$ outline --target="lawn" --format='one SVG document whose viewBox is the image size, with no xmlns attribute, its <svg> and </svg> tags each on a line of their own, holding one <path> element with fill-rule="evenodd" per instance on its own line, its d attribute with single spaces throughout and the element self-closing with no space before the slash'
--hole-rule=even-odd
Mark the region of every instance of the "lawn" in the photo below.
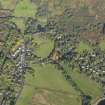
<svg viewBox="0 0 105 105">
<path fill-rule="evenodd" d="M 57 69 L 56 67 L 55 69 L 55 66 L 51 64 L 47 64 L 42 66 L 38 64 L 32 66 L 35 68 L 35 77 L 34 77 L 28 73 L 26 75 L 25 85 L 20 97 L 19 98 L 17 102 L 17 105 L 27 105 L 31 102 L 31 98 L 36 94 L 36 90 L 35 88 L 41 89 L 39 88 L 44 89 L 53 90 L 52 94 L 48 94 L 47 96 L 49 101 L 47 102 L 55 103 L 55 105 L 74 105 L 75 103 L 79 105 L 80 102 L 79 97 L 80 99 L 79 94 L 80 93 L 76 93 L 76 92 L 70 84 L 66 81 L 62 75 Z M 56 91 L 63 91 L 69 94 L 69 95 L 64 94 L 60 95 L 57 94 Z M 63 101 L 63 103 L 61 99 L 65 100 Z"/>
</svg>

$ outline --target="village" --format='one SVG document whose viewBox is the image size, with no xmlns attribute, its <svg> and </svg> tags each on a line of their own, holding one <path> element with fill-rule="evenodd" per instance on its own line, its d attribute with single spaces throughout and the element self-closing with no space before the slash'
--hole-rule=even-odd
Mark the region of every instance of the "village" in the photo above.
<svg viewBox="0 0 105 105">
<path fill-rule="evenodd" d="M 105 26 L 104 19 L 97 18 L 97 15 L 92 15 L 87 14 L 83 11 L 74 9 L 68 7 L 64 9 L 63 14 L 52 16 L 47 17 L 47 22 L 40 21 L 39 16 L 46 16 L 47 12 L 49 13 L 47 6 L 47 2 L 41 7 L 37 8 L 36 14 L 34 13 L 36 17 L 26 16 L 16 16 L 12 13 L 14 10 L 0 8 L 0 105 L 23 105 L 21 104 L 17 104 L 18 100 L 22 97 L 24 103 L 24 96 L 21 95 L 27 82 L 27 77 L 28 78 L 27 74 L 32 76 L 32 78 L 39 78 L 38 76 L 44 71 L 49 70 L 53 67 L 53 71 L 55 71 L 62 76 L 63 80 L 68 87 L 70 86 L 75 92 L 72 94 L 77 93 L 76 97 L 80 97 L 75 101 L 81 105 L 92 105 L 96 102 L 96 105 L 102 105 L 98 104 L 105 99 L 105 43 L 104 45 L 105 37 Z M 45 77 L 51 75 L 48 73 L 44 76 L 45 81 L 44 84 L 44 87 L 41 88 L 46 88 L 47 80 L 54 81 L 49 78 L 45 80 Z M 17 24 L 21 19 L 22 23 L 23 21 L 22 26 Z M 82 81 L 81 78 L 85 76 L 87 80 Z M 49 67 L 45 70 L 44 67 L 48 67 L 46 65 L 50 65 L 52 67 Z M 36 72 L 40 71 L 42 67 L 42 71 L 37 75 Z M 97 90 L 96 94 L 91 92 L 95 91 L 93 90 Z M 82 16 L 83 20 L 78 21 Z M 29 80 L 28 85 L 32 82 Z M 18 22 L 14 22 L 15 18 Z M 87 86 L 83 85 L 87 82 Z M 67 105 L 75 105 L 70 103 Z M 33 79 L 32 84 L 35 84 Z M 42 83 L 43 82 L 38 82 L 38 84 Z M 96 86 L 92 86 L 93 83 Z M 36 104 L 30 104 L 31 105 L 36 105 Z M 59 104 L 53 104 L 56 105 L 61 105 Z M 34 0 L 30 2 L 35 2 Z M 48 105 L 53 105 L 52 103 Z M 41 104 L 37 104 L 38 105 L 43 105 Z M 61 80 L 61 84 L 63 84 L 62 82 Z M 69 100 L 70 102 L 73 100 Z M 57 77 L 52 77 L 55 78 Z"/>
</svg>

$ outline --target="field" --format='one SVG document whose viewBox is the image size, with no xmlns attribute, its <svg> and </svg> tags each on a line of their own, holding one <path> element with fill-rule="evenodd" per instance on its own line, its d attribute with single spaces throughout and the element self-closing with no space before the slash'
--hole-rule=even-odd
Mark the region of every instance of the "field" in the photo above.
<svg viewBox="0 0 105 105">
<path fill-rule="evenodd" d="M 24 88 L 21 94 L 19 99 L 18 100 L 17 105 L 42 105 L 45 101 L 45 105 L 53 104 L 56 105 L 73 105 L 78 103 L 78 105 L 81 105 L 80 96 L 79 96 L 80 94 L 76 91 L 74 89 L 64 78 L 62 74 L 57 70 L 54 65 L 50 64 L 44 65 L 40 65 L 36 64 L 38 65 L 33 65 L 33 66 L 35 69 L 35 76 L 33 77 L 32 75 L 28 74 L 26 75 L 26 79 Z M 80 74 L 79 72 L 75 71 L 70 71 L 69 69 L 68 75 L 70 72 L 70 74 L 73 79 L 77 84 L 82 91 L 87 94 L 91 96 L 92 96 L 92 103 L 96 103 L 94 102 L 101 96 L 102 92 L 101 88 L 100 88 L 96 82 L 90 79 L 84 74 Z M 44 102 L 40 100 L 40 99 L 44 100 Z M 87 81 L 89 82 L 86 82 Z"/>
<path fill-rule="evenodd" d="M 101 96 L 102 92 L 101 87 L 99 87 L 97 83 L 94 81 L 90 79 L 89 80 L 89 76 L 88 78 L 85 74 L 80 74 L 79 72 L 74 70 L 75 71 L 70 72 L 71 75 L 73 79 L 77 84 L 83 92 L 91 96 L 92 96 L 92 103 L 96 103 L 94 102 Z M 89 82 L 86 82 L 87 81 Z"/>
<path fill-rule="evenodd" d="M 54 42 L 47 38 L 43 38 L 43 36 L 38 35 L 40 36 L 38 36 L 36 34 L 34 38 L 33 36 L 33 41 L 32 41 L 34 45 L 36 43 L 37 44 L 34 50 L 35 54 L 40 57 L 44 58 L 48 56 L 52 50 L 54 46 Z"/>
<path fill-rule="evenodd" d="M 46 99 L 43 101 L 47 101 L 47 104 L 46 105 L 52 104 L 57 105 L 73 105 L 78 103 L 78 105 L 80 105 L 79 93 L 78 93 L 74 90 L 72 86 L 69 85 L 67 81 L 66 81 L 62 75 L 53 65 L 49 64 L 41 66 L 39 65 L 33 65 L 34 68 L 35 66 L 35 77 L 33 77 L 29 74 L 26 75 L 26 79 L 24 88 L 20 97 L 17 103 L 17 105 L 26 105 L 30 104 L 35 105 L 41 105 L 44 103 L 40 104 L 36 104 L 39 103 L 41 103 L 40 100 L 41 102 L 40 97 L 42 97 L 41 99 Z M 31 102 L 33 102 L 32 99 L 35 98 L 33 99 L 37 101 L 33 101 L 36 102 L 32 104 Z M 44 93 L 44 92 L 46 92 L 45 96 Z M 43 92 L 40 92 L 41 91 Z"/>
<path fill-rule="evenodd" d="M 36 6 L 33 4 L 28 0 L 23 0 L 17 4 L 14 12 L 14 15 L 20 17 L 18 16 L 23 17 L 34 17 L 35 15 L 36 10 Z"/>
</svg>

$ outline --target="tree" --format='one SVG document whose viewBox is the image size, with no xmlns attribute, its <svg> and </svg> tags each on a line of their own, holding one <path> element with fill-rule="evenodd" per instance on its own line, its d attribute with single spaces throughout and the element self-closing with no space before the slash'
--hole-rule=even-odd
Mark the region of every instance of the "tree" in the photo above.
<svg viewBox="0 0 105 105">
<path fill-rule="evenodd" d="M 26 20 L 25 27 L 26 25 L 25 34 L 29 33 L 33 33 L 32 34 L 37 32 L 37 28 L 38 22 L 36 19 L 30 17 Z"/>
<path fill-rule="evenodd" d="M 48 3 L 46 2 L 42 4 L 42 5 L 38 7 L 37 11 L 36 16 L 47 16 L 48 12 Z"/>
</svg>

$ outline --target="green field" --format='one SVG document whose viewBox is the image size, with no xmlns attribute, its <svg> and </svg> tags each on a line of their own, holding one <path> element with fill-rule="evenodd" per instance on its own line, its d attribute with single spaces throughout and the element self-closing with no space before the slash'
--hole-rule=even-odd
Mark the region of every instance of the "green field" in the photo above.
<svg viewBox="0 0 105 105">
<path fill-rule="evenodd" d="M 52 50 L 54 46 L 54 42 L 47 38 L 42 36 L 41 37 L 39 33 L 39 35 L 35 34 L 37 35 L 28 36 L 32 38 L 32 42 L 34 47 L 33 48 L 33 49 L 35 53 L 38 57 L 46 58 L 50 53 Z"/>
<path fill-rule="evenodd" d="M 34 17 L 36 12 L 36 6 L 29 1 L 31 0 L 23 0 L 19 2 L 16 6 L 14 13 L 15 16 L 20 17 Z"/>
<path fill-rule="evenodd" d="M 94 80 L 92 80 L 84 74 L 81 74 L 76 70 L 72 71 L 70 71 L 70 74 L 73 79 L 81 90 L 86 94 L 92 96 L 92 103 L 96 103 L 95 102 L 102 94 L 102 90 L 100 86 L 99 87 L 99 83 L 98 85 Z"/>
<path fill-rule="evenodd" d="M 32 97 L 37 94 L 39 93 L 37 92 L 36 88 L 43 90 L 47 90 L 52 92 L 51 94 L 47 94 L 47 97 L 49 97 L 49 101 L 47 102 L 51 103 L 55 103 L 55 105 L 72 105 L 76 104 L 80 105 L 80 100 L 79 93 L 76 92 L 70 84 L 69 86 L 69 84 L 64 78 L 60 72 L 55 68 L 56 67 L 50 64 L 47 64 L 42 66 L 37 64 L 38 65 L 33 65 L 34 68 L 35 66 L 35 77 L 33 77 L 29 74 L 26 75 L 26 79 L 24 88 L 19 99 L 18 100 L 17 105 L 27 105 L 32 102 Z M 65 100 L 64 101 L 63 104 L 61 99 Z M 57 90 L 59 94 L 56 93 Z M 41 92 L 40 94 L 42 94 Z M 57 97 L 57 101 L 56 99 Z M 59 95 L 60 94 L 62 95 Z M 37 101 L 36 102 L 37 104 Z"/>
<path fill-rule="evenodd" d="M 51 64 L 45 64 L 41 65 L 37 64 L 36 65 L 32 65 L 32 68 L 33 66 L 35 70 L 35 74 L 34 78 L 31 74 L 27 73 L 26 77 L 25 84 L 24 88 L 21 94 L 19 99 L 18 100 L 17 105 L 28 105 L 29 103 L 33 105 L 37 105 L 38 102 L 40 103 L 41 102 L 37 100 L 36 96 L 34 100 L 36 100 L 34 104 L 31 103 L 33 102 L 32 100 L 34 96 L 38 95 L 40 94 L 47 102 L 48 103 L 58 105 L 81 105 L 80 102 L 81 104 L 79 93 L 66 81 L 61 73 L 62 72 L 59 72 L 55 66 Z M 68 74 L 69 72 L 71 76 L 81 90 L 86 94 L 92 96 L 92 103 L 96 103 L 94 102 L 102 95 L 102 91 L 101 89 L 96 82 L 90 79 L 84 74 L 80 74 L 79 72 L 75 71 L 69 71 Z M 44 95 L 43 91 L 47 91 L 46 95 L 44 97 L 43 93 Z M 42 105 L 43 104 L 38 104 L 38 105 Z M 62 99 L 64 100 L 62 103 Z M 40 99 L 40 95 L 39 98 Z M 87 81 L 89 82 L 86 82 Z"/>
</svg>

